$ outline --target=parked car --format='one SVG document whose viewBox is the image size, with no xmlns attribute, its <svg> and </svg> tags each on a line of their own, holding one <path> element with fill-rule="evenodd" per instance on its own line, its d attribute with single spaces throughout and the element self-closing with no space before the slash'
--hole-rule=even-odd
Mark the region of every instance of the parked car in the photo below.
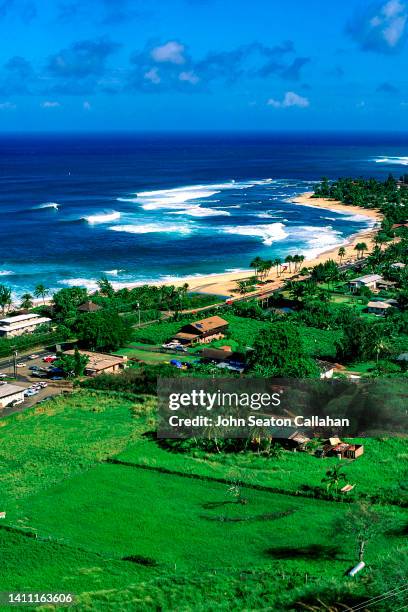
<svg viewBox="0 0 408 612">
<path fill-rule="evenodd" d="M 51 363 L 58 359 L 56 355 L 48 355 L 43 358 L 43 362 L 47 363 Z"/>
<path fill-rule="evenodd" d="M 27 364 L 23 362 L 20 362 L 16 364 L 17 369 L 18 368 L 21 368 L 26 367 Z"/>
<path fill-rule="evenodd" d="M 29 366 L 29 368 L 28 369 L 32 371 L 34 371 L 39 370 L 39 366 L 33 365 L 35 366 Z"/>
<path fill-rule="evenodd" d="M 59 381 L 64 379 L 63 378 L 62 376 L 53 376 L 51 379 L 51 380 L 55 381 Z"/>
<path fill-rule="evenodd" d="M 3 373 L 0 373 L 0 378 L 7 378 L 7 374 Z"/>
<path fill-rule="evenodd" d="M 39 358 L 39 355 L 35 354 L 33 354 L 29 356 L 28 359 L 33 360 Z"/>
</svg>

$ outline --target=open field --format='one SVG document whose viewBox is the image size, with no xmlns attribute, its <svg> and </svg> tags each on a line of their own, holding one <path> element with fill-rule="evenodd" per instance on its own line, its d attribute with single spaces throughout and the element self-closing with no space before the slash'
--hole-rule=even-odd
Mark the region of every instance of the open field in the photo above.
<svg viewBox="0 0 408 612">
<path fill-rule="evenodd" d="M 0 590 L 59 590 L 76 592 L 81 610 L 228 610 L 258 609 L 267 602 L 268 610 L 291 610 L 298 599 L 320 591 L 352 589 L 349 601 L 360 602 L 367 592 L 366 576 L 352 583 L 342 575 L 355 561 L 354 545 L 336 533 L 336 527 L 351 505 L 312 497 L 302 486 L 321 487 L 322 474 L 335 460 L 320 460 L 302 453 L 285 452 L 281 458 L 269 458 L 250 453 L 209 455 L 197 452 L 186 454 L 167 451 L 145 433 L 154 430 L 154 400 L 150 397 L 75 391 L 71 396 L 56 399 L 17 415 L 0 420 L 0 476 L 3 484 L 0 496 L 0 510 L 7 513 L 0 526 L 1 562 L 8 572 L 0 572 Z M 372 571 L 378 571 L 389 552 L 397 559 L 406 527 L 406 511 L 396 506 L 396 494 L 406 492 L 404 464 L 408 451 L 405 440 L 366 441 L 366 454 L 345 469 L 357 492 L 378 495 L 378 507 L 393 517 L 394 528 L 381 534 L 367 549 L 366 559 Z M 229 489 L 236 479 L 242 480 L 241 495 L 247 501 L 242 505 Z M 105 462 L 116 458 L 139 466 Z"/>
<path fill-rule="evenodd" d="M 258 333 L 268 328 L 270 323 L 253 319 L 242 317 L 229 313 L 222 312 L 222 317 L 229 322 L 229 328 L 225 339 L 213 342 L 213 346 L 231 345 L 234 350 L 240 347 L 244 347 L 252 345 Z M 311 355 L 317 357 L 334 357 L 335 353 L 335 343 L 339 339 L 341 334 L 337 331 L 329 331 L 303 326 L 298 326 L 307 352 Z M 135 340 L 139 343 L 154 344 L 158 345 L 163 343 L 180 330 L 181 327 L 189 321 L 187 318 L 179 321 L 163 322 L 154 323 L 139 330 L 135 330 Z M 197 350 L 202 347 L 197 347 L 192 351 Z M 122 351 L 118 351 L 123 355 Z M 131 356 L 130 352 L 127 356 Z"/>
</svg>

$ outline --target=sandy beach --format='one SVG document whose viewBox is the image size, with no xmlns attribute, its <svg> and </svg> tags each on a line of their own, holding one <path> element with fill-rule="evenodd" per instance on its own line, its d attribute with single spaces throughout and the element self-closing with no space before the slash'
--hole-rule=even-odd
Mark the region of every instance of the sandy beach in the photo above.
<svg viewBox="0 0 408 612">
<path fill-rule="evenodd" d="M 331 259 L 339 263 L 338 251 L 340 246 L 344 246 L 346 252 L 342 262 L 347 263 L 356 259 L 358 253 L 353 249 L 358 242 L 366 242 L 369 252 L 374 246 L 374 238 L 378 230 L 378 226 L 382 219 L 381 211 L 370 209 L 364 209 L 359 207 L 346 205 L 337 201 L 311 197 L 314 192 L 307 192 L 293 199 L 293 203 L 299 205 L 320 208 L 341 213 L 356 214 L 375 220 L 375 226 L 357 233 L 349 237 L 342 244 L 328 250 L 311 259 L 305 259 L 303 266 L 311 267 Z M 237 281 L 245 279 L 253 275 L 253 271 L 249 269 L 244 271 L 197 276 L 185 277 L 179 281 L 172 280 L 170 284 L 177 286 L 188 283 L 190 291 L 214 294 L 226 297 L 235 297 L 239 295 L 235 290 Z M 293 268 L 291 272 L 287 269 L 278 276 L 275 269 L 272 269 L 267 282 L 261 287 L 268 290 L 281 287 L 287 279 L 294 275 Z"/>
</svg>

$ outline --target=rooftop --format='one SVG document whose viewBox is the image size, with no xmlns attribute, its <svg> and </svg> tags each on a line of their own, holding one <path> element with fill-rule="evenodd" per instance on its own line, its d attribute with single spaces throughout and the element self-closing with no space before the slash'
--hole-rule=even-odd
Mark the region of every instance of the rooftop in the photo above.
<svg viewBox="0 0 408 612">
<path fill-rule="evenodd" d="M 369 301 L 367 305 L 368 308 L 372 308 L 387 309 L 392 307 L 392 305 L 386 302 L 378 301 Z"/>
<path fill-rule="evenodd" d="M 83 312 L 95 312 L 100 311 L 102 307 L 99 305 L 89 300 L 82 304 L 78 307 L 78 311 Z"/>
<path fill-rule="evenodd" d="M 30 313 L 26 314 L 18 315 L 1 319 L 0 322 L 1 325 L 6 324 L 6 325 L 14 323 L 22 322 L 23 321 L 41 318 L 40 315 L 33 313 Z"/>
<path fill-rule="evenodd" d="M 208 318 L 187 324 L 187 325 L 191 326 L 195 328 L 201 332 L 211 331 L 212 329 L 216 329 L 220 327 L 229 325 L 227 321 L 218 316 L 214 316 Z"/>
<path fill-rule="evenodd" d="M 125 360 L 123 357 L 119 356 L 82 350 L 80 352 L 81 355 L 86 355 L 89 359 L 85 369 L 97 371 L 107 369 L 116 365 L 122 364 Z M 63 353 L 69 355 L 74 355 L 75 351 L 73 350 L 68 350 Z"/>
<path fill-rule="evenodd" d="M 369 274 L 371 275 L 367 275 L 356 278 L 349 282 L 364 282 L 362 283 L 370 282 L 374 282 L 382 280 L 382 276 L 377 274 Z"/>
<path fill-rule="evenodd" d="M 25 388 L 7 383 L 3 385 L 0 385 L 0 398 L 10 397 L 8 396 L 14 395 L 20 392 L 24 392 Z"/>
</svg>

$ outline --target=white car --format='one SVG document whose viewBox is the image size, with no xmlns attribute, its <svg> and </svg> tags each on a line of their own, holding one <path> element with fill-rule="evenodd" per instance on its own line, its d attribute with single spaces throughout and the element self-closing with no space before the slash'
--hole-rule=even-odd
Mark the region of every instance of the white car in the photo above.
<svg viewBox="0 0 408 612">
<path fill-rule="evenodd" d="M 27 364 L 23 362 L 20 362 L 16 364 L 16 367 L 19 368 L 26 367 Z"/>
<path fill-rule="evenodd" d="M 40 358 L 39 357 L 39 355 L 35 354 L 33 354 L 29 356 L 28 359 L 32 360 Z"/>
<path fill-rule="evenodd" d="M 0 373 L 0 378 L 7 378 L 7 374 L 3 373 Z"/>
</svg>

